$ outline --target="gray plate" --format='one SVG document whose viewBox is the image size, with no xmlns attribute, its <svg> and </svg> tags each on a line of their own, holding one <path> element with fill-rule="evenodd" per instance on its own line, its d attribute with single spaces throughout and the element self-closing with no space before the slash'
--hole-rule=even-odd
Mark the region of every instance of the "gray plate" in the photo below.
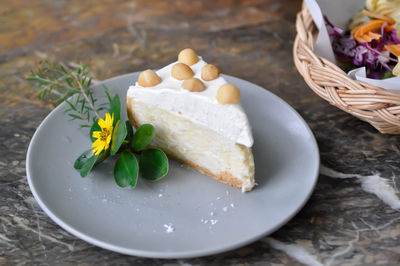
<svg viewBox="0 0 400 266">
<path fill-rule="evenodd" d="M 317 181 L 319 162 L 319 152 L 314 136 L 307 125 L 297 112 L 277 96 L 254 84 L 234 77 L 224 76 L 228 81 L 235 84 L 241 89 L 242 97 L 241 102 L 246 110 L 253 129 L 257 187 L 249 193 L 243 193 L 238 189 L 230 187 L 170 160 L 170 172 L 162 181 L 152 182 L 140 179 L 135 189 L 121 189 L 113 182 L 113 160 L 109 160 L 97 167 L 88 177 L 83 179 L 73 167 L 73 163 L 76 157 L 91 146 L 87 129 L 77 129 L 77 123 L 69 121 L 63 112 L 66 108 L 66 103 L 61 105 L 51 112 L 41 124 L 32 138 L 27 155 L 27 177 L 32 192 L 42 209 L 59 225 L 72 234 L 88 242 L 103 248 L 130 255 L 158 258 L 183 258 L 209 255 L 237 248 L 257 240 L 281 227 L 299 211 L 310 196 Z M 136 81 L 138 73 L 133 73 L 106 80 L 104 84 L 120 94 L 122 103 L 125 109 L 125 96 L 128 86 Z M 166 233 L 167 224 L 173 224 L 174 232 Z M 96 89 L 102 93 L 101 87 L 97 84 Z"/>
</svg>

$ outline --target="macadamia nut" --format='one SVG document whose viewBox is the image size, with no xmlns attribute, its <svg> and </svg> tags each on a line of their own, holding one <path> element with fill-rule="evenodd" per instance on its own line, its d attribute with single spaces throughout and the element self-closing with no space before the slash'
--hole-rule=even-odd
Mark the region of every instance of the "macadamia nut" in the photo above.
<svg viewBox="0 0 400 266">
<path fill-rule="evenodd" d="M 171 76 L 179 80 L 185 80 L 190 78 L 194 76 L 194 73 L 192 69 L 187 65 L 183 63 L 176 63 L 172 68 L 171 72 Z"/>
<path fill-rule="evenodd" d="M 183 88 L 192 92 L 200 92 L 204 90 L 205 90 L 206 87 L 202 81 L 196 78 L 192 78 L 185 80 L 182 84 L 182 86 Z"/>
<path fill-rule="evenodd" d="M 198 62 L 199 60 L 198 56 L 197 55 L 194 50 L 190 48 L 186 48 L 179 53 L 178 57 L 178 61 L 187 65 L 190 66 Z"/>
<path fill-rule="evenodd" d="M 238 88 L 234 85 L 232 84 L 226 83 L 219 88 L 217 92 L 216 98 L 219 104 L 235 104 L 239 102 L 240 98 L 240 92 Z"/>
<path fill-rule="evenodd" d="M 203 67 L 202 66 L 201 74 L 201 78 L 206 81 L 210 81 L 215 79 L 218 78 L 220 73 L 220 69 L 216 66 L 211 64 L 208 64 Z"/>
<path fill-rule="evenodd" d="M 151 87 L 156 85 L 160 83 L 161 82 L 161 78 L 152 70 L 149 69 L 142 72 L 141 72 L 138 78 L 138 84 L 143 87 Z"/>
</svg>

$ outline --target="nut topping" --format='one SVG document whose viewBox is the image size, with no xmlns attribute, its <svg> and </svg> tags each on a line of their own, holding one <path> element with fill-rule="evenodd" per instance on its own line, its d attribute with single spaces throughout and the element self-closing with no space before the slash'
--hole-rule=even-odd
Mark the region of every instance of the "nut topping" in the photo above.
<svg viewBox="0 0 400 266">
<path fill-rule="evenodd" d="M 202 81 L 196 78 L 192 78 L 185 80 L 182 84 L 182 86 L 183 88 L 192 92 L 200 92 L 206 89 L 206 87 Z"/>
<path fill-rule="evenodd" d="M 219 77 L 220 71 L 220 70 L 217 66 L 210 64 L 208 64 L 203 67 L 202 66 L 201 78 L 206 81 L 210 81 L 215 79 Z"/>
<path fill-rule="evenodd" d="M 138 80 L 138 84 L 143 87 L 151 87 L 156 85 L 160 83 L 161 82 L 161 78 L 152 70 L 148 69 L 140 73 Z"/>
<path fill-rule="evenodd" d="M 218 103 L 223 104 L 235 104 L 239 102 L 240 98 L 240 92 L 238 88 L 234 85 L 228 83 L 223 85 L 218 89 L 216 97 Z"/>
<path fill-rule="evenodd" d="M 185 80 L 190 78 L 194 76 L 194 73 L 192 69 L 187 65 L 183 63 L 176 63 L 172 68 L 171 72 L 171 76 L 179 80 Z"/>
<path fill-rule="evenodd" d="M 179 53 L 178 57 L 178 61 L 187 65 L 190 66 L 198 62 L 199 60 L 198 56 L 197 55 L 194 50 L 190 48 L 186 48 Z"/>
</svg>

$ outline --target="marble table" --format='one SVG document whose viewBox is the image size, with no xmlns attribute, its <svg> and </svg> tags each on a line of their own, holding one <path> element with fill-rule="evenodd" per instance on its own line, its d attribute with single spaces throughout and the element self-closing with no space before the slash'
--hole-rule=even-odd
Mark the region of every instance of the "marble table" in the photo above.
<svg viewBox="0 0 400 266">
<path fill-rule="evenodd" d="M 184 1 L 135 0 L 131 1 L 80 1 L 0 0 L 0 220 L 0 265 L 28 264 L 49 265 L 103 265 L 107 264 L 122 265 L 249 265 L 395 265 L 400 263 L 400 177 L 400 136 L 382 135 L 369 125 L 330 105 L 314 94 L 306 85 L 294 67 L 291 51 L 295 34 L 294 20 L 301 5 L 300 0 Z M 171 260 L 147 259 L 123 255 L 99 248 L 74 237 L 55 224 L 40 208 L 29 190 L 25 170 L 26 151 L 31 137 L 39 124 L 54 107 L 36 99 L 34 92 L 23 78 L 37 61 L 45 59 L 67 63 L 86 62 L 98 80 L 149 68 L 158 68 L 174 60 L 177 52 L 185 47 L 193 47 L 210 62 L 217 62 L 223 72 L 258 84 L 278 95 L 294 107 L 304 118 L 313 130 L 319 145 L 321 156 L 320 177 L 314 193 L 302 210 L 288 223 L 273 234 L 245 247 L 222 254 L 202 258 Z"/>
</svg>

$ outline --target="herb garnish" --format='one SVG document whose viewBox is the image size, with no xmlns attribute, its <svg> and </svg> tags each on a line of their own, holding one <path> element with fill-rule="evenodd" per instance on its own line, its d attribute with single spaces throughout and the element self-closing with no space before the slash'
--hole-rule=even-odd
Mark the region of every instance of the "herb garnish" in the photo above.
<svg viewBox="0 0 400 266">
<path fill-rule="evenodd" d="M 75 161 L 74 168 L 78 170 L 82 177 L 86 177 L 95 165 L 99 164 L 110 156 L 117 155 L 117 159 L 114 168 L 114 179 L 119 187 L 135 187 L 139 174 L 144 178 L 150 180 L 158 180 L 164 177 L 168 172 L 168 159 L 163 151 L 157 148 L 147 148 L 154 136 L 154 127 L 150 124 L 145 124 L 141 126 L 134 132 L 128 120 L 121 120 L 121 109 L 120 96 L 116 94 L 112 96 L 110 90 L 103 85 L 108 102 L 99 104 L 97 99 L 93 96 L 92 82 L 86 65 L 81 64 L 76 67 L 68 67 L 64 65 L 43 61 L 31 73 L 27 79 L 36 90 L 40 100 L 49 99 L 55 106 L 65 101 L 69 106 L 65 113 L 73 120 L 81 120 L 80 127 L 90 127 L 89 136 L 92 142 L 92 148 L 85 151 Z M 105 112 L 104 119 L 99 115 Z M 140 156 L 138 163 L 135 154 Z"/>
</svg>

